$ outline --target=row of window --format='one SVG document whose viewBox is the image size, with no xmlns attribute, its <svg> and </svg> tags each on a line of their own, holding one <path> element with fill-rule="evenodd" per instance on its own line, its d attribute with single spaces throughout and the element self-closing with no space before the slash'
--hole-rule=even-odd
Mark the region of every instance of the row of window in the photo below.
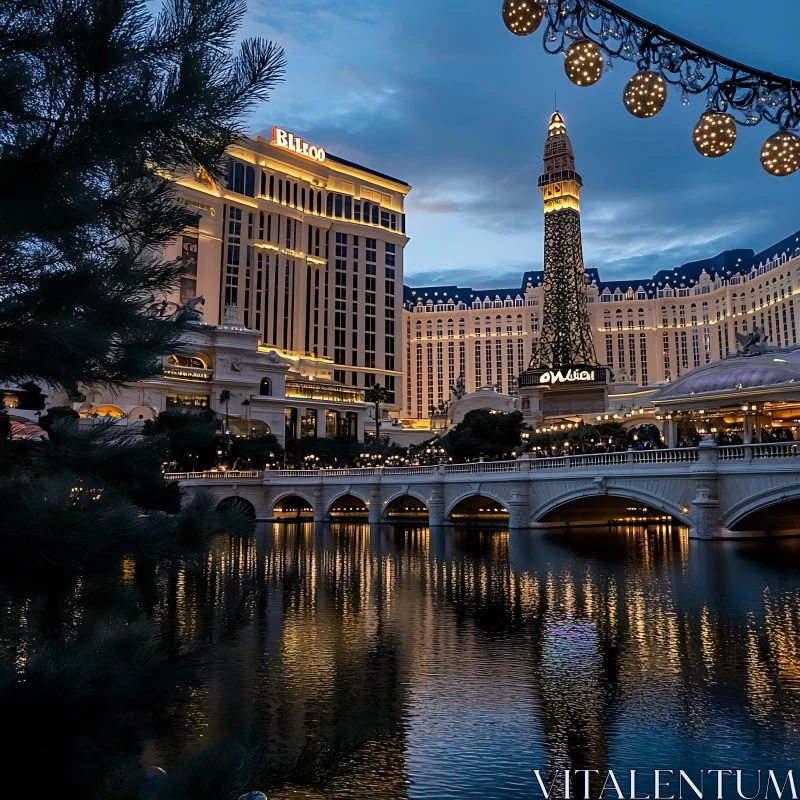
<svg viewBox="0 0 800 800">
<path fill-rule="evenodd" d="M 357 200 L 350 195 L 340 193 L 328 192 L 325 201 L 325 216 L 366 223 L 405 233 L 405 214 L 392 211 L 367 200 Z M 312 213 L 323 215 L 323 191 L 305 188 L 298 183 L 271 175 L 267 179 L 267 173 L 261 172 L 261 196 Z M 254 166 L 245 164 L 235 159 L 229 159 L 227 167 L 226 188 L 230 191 L 250 197 L 255 197 L 256 173 Z"/>
</svg>

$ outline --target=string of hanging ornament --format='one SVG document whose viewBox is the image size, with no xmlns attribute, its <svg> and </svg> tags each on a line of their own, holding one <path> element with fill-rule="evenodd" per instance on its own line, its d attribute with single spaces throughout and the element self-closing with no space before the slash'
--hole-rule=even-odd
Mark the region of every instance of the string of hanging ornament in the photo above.
<svg viewBox="0 0 800 800">
<path fill-rule="evenodd" d="M 693 131 L 693 145 L 704 157 L 715 158 L 729 153 L 737 140 L 737 126 L 755 126 L 763 121 L 779 127 L 763 144 L 760 159 L 765 171 L 776 176 L 787 176 L 800 169 L 800 136 L 795 132 L 800 126 L 800 83 L 746 66 L 706 50 L 635 15 L 606 0 L 504 0 L 502 10 L 503 20 L 509 31 L 519 36 L 532 35 L 544 22 L 543 47 L 548 54 L 565 54 L 564 66 L 568 79 L 578 86 L 592 86 L 620 59 L 633 63 L 638 69 L 625 86 L 622 102 L 632 115 L 644 119 L 656 115 L 664 106 L 670 85 L 679 91 L 682 104 L 689 105 L 691 96 L 705 95 L 705 109 Z"/>
</svg>

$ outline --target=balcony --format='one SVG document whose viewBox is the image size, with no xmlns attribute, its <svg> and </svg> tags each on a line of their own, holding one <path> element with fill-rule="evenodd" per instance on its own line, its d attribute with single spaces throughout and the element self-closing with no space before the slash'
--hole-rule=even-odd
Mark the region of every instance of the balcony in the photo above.
<svg viewBox="0 0 800 800">
<path fill-rule="evenodd" d="M 286 398 L 300 398 L 341 403 L 365 403 L 365 390 L 338 385 L 286 380 Z"/>
<path fill-rule="evenodd" d="M 213 376 L 213 370 L 196 367 L 170 365 L 163 365 L 162 372 L 163 377 L 175 380 L 194 382 L 206 383 L 211 381 Z"/>
</svg>

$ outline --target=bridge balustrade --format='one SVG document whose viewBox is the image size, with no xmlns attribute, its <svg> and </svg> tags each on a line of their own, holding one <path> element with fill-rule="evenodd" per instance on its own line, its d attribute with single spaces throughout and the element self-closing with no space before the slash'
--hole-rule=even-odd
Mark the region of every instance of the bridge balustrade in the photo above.
<svg viewBox="0 0 800 800">
<path fill-rule="evenodd" d="M 541 458 L 524 458 L 507 461 L 489 461 L 454 464 L 398 467 L 380 467 L 325 469 L 288 469 L 268 470 L 266 474 L 284 478 L 316 478 L 327 475 L 339 477 L 346 476 L 358 477 L 384 475 L 402 475 L 467 474 L 515 472 L 593 467 L 623 466 L 627 464 L 695 463 L 699 457 L 699 448 L 668 449 L 553 456 Z M 715 447 L 718 461 L 737 461 L 759 459 L 795 458 L 800 457 L 800 442 L 778 442 Z M 210 479 L 215 480 L 262 478 L 265 473 L 257 470 L 214 470 L 202 472 L 166 473 L 165 477 L 172 480 Z"/>
</svg>

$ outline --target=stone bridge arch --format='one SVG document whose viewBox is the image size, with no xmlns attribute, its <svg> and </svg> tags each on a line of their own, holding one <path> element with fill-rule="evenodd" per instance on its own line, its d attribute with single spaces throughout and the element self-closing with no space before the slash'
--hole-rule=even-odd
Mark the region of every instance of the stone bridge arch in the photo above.
<svg viewBox="0 0 800 800">
<path fill-rule="evenodd" d="M 286 519 L 305 519 L 312 518 L 316 510 L 314 497 L 309 497 L 309 493 L 292 488 L 281 492 L 270 498 L 268 509 L 272 517 L 277 520 Z M 298 508 L 288 508 L 288 506 L 299 506 L 304 502 L 311 510 L 310 514 Z"/>
<path fill-rule="evenodd" d="M 509 501 L 485 483 L 462 492 L 447 504 L 444 516 L 445 522 L 453 523 L 453 514 L 459 505 L 474 498 L 475 499 L 483 498 L 491 502 L 498 504 L 504 508 L 506 512 L 510 514 Z"/>
<path fill-rule="evenodd" d="M 325 515 L 326 519 L 330 519 L 335 504 L 340 500 L 347 497 L 352 497 L 362 502 L 368 511 L 372 500 L 368 491 L 364 491 L 351 485 L 341 487 L 337 487 L 333 494 L 329 497 L 325 503 Z"/>
<path fill-rule="evenodd" d="M 239 515 L 252 519 L 256 519 L 256 507 L 252 501 L 237 494 L 231 494 L 221 499 L 217 502 L 215 507 L 217 511 Z"/>
<path fill-rule="evenodd" d="M 547 517 L 555 512 L 581 500 L 599 499 L 606 497 L 641 504 L 670 516 L 686 527 L 692 527 L 692 521 L 688 511 L 684 511 L 684 506 L 679 505 L 649 491 L 628 486 L 622 487 L 606 485 L 604 481 L 595 486 L 589 487 L 580 487 L 563 492 L 547 500 L 534 508 L 531 519 L 534 524 L 547 524 Z"/>
<path fill-rule="evenodd" d="M 724 529 L 733 530 L 753 528 L 757 530 L 796 532 L 800 527 L 800 482 L 794 482 L 779 486 L 775 486 L 744 498 L 731 506 L 727 512 L 721 515 L 720 524 Z M 780 520 L 782 506 L 785 510 L 783 516 L 789 519 Z M 755 514 L 759 514 L 758 518 L 751 519 Z"/>
<path fill-rule="evenodd" d="M 381 521 L 388 521 L 390 518 L 390 513 L 394 504 L 406 497 L 413 499 L 424 505 L 425 511 L 420 513 L 420 516 L 428 516 L 430 509 L 430 499 L 421 491 L 408 486 L 400 489 L 392 493 L 383 503 Z"/>
</svg>

